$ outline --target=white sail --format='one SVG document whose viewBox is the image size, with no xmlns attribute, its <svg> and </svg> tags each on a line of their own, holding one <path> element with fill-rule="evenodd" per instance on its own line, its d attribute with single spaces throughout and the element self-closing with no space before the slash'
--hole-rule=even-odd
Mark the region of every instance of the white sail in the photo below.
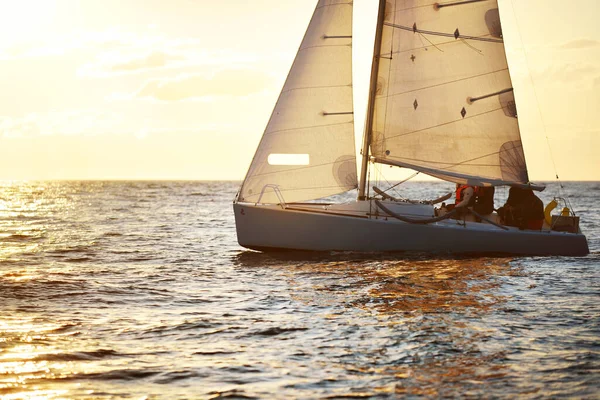
<svg viewBox="0 0 600 400">
<path fill-rule="evenodd" d="M 276 203 L 280 201 L 273 188 L 277 187 L 286 203 L 320 198 L 350 190 L 357 186 L 355 149 L 353 125 L 352 72 L 352 0 L 319 0 L 309 26 L 240 191 L 238 201 L 255 202 L 259 200 L 263 203 Z"/>
<path fill-rule="evenodd" d="M 529 180 L 520 136 L 513 91 L 505 54 L 497 0 L 459 0 L 440 2 L 429 0 L 388 0 L 386 4 L 379 58 L 378 78 L 372 127 L 371 151 L 377 162 L 411 168 L 453 182 L 480 185 L 525 184 Z"/>
</svg>

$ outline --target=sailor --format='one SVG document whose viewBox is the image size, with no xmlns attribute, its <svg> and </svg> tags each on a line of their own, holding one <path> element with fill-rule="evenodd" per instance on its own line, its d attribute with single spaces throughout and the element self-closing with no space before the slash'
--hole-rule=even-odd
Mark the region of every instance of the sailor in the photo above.
<svg viewBox="0 0 600 400">
<path fill-rule="evenodd" d="M 472 207 L 475 203 L 475 192 L 474 187 L 467 185 L 457 184 L 455 198 L 456 196 L 455 204 L 451 204 L 446 207 L 447 212 L 460 207 L 456 214 L 454 218 L 464 220 L 474 220 L 474 217 L 467 211 L 467 207 Z"/>
<path fill-rule="evenodd" d="M 475 188 L 475 204 L 473 207 L 474 211 L 482 215 L 487 215 L 491 214 L 494 210 L 494 199 L 495 189 L 493 186 L 485 187 L 479 186 Z"/>
<path fill-rule="evenodd" d="M 542 228 L 544 219 L 544 211 L 543 202 L 535 195 L 531 189 L 524 189 L 516 187 L 511 187 L 507 201 L 504 206 L 498 209 L 498 214 L 505 225 L 518 227 L 522 229 L 540 230 Z"/>
<path fill-rule="evenodd" d="M 454 208 L 461 207 L 471 207 L 475 205 L 475 190 L 473 186 L 457 184 L 456 189 L 456 199 Z"/>
<path fill-rule="evenodd" d="M 523 217 L 525 221 L 526 229 L 538 230 L 542 230 L 544 219 L 544 206 L 542 200 L 537 197 L 531 189 L 525 189 L 523 200 L 523 207 L 522 209 Z"/>
</svg>

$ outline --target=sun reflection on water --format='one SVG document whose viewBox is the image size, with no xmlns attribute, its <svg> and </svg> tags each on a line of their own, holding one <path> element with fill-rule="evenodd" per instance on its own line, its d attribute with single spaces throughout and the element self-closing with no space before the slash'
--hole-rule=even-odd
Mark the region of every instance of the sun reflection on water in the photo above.
<svg viewBox="0 0 600 400">
<path fill-rule="evenodd" d="M 201 398 L 262 398 L 475 397 L 593 397 L 597 317 L 597 253 L 584 260 L 428 257 L 404 254 L 362 256 L 354 254 L 263 254 L 241 250 L 235 243 L 235 230 L 229 202 L 238 186 L 218 183 L 112 182 L 47 182 L 0 186 L 0 305 L 0 399 L 115 398 L 188 398 L 196 394 Z"/>
<path fill-rule="evenodd" d="M 343 326 L 354 323 L 351 316 L 359 314 L 363 324 L 360 329 L 374 332 L 371 340 L 376 347 L 367 345 L 368 350 L 399 361 L 377 366 L 377 358 L 366 357 L 364 364 L 348 365 L 342 360 L 336 363 L 334 356 L 325 365 L 354 373 L 387 376 L 395 382 L 391 391 L 395 395 L 409 396 L 442 397 L 460 393 L 482 395 L 482 383 L 505 377 L 512 371 L 501 362 L 505 359 L 505 352 L 486 343 L 497 333 L 480 322 L 508 299 L 497 292 L 506 277 L 520 274 L 519 268 L 510 264 L 511 258 L 438 258 L 373 256 L 366 258 L 349 254 L 343 254 L 331 257 L 320 255 L 325 260 L 306 254 L 291 254 L 276 256 L 246 252 L 237 256 L 236 261 L 242 268 L 267 268 L 282 271 L 295 290 L 292 296 L 295 300 L 311 306 L 334 307 L 342 302 L 348 310 L 347 314 L 325 314 L 324 318 Z M 355 346 L 351 353 L 365 351 L 365 342 L 355 342 L 355 337 L 339 337 L 340 346 Z M 372 326 L 364 325 L 367 320 L 360 312 L 372 315 L 375 319 Z M 389 386 L 381 390 L 390 392 Z M 378 340 L 382 346 L 377 349 Z M 357 391 L 353 396 L 361 396 Z"/>
</svg>

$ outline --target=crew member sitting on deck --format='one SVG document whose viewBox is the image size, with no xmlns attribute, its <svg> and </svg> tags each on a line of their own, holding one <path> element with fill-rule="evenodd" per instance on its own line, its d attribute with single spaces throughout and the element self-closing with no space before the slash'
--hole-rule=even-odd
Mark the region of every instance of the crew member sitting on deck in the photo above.
<svg viewBox="0 0 600 400">
<path fill-rule="evenodd" d="M 475 190 L 472 186 L 466 185 L 457 184 L 456 195 L 456 199 L 455 203 L 454 208 L 459 207 L 464 207 L 471 206 L 475 205 Z"/>
<path fill-rule="evenodd" d="M 475 188 L 475 204 L 473 207 L 474 211 L 481 215 L 487 215 L 491 214 L 494 210 L 494 198 L 495 190 L 494 186 L 484 187 L 479 186 Z"/>
<path fill-rule="evenodd" d="M 544 211 L 543 202 L 535 195 L 531 189 L 523 189 L 516 187 L 511 187 L 507 201 L 504 206 L 498 209 L 498 214 L 505 225 L 518 227 L 521 229 L 541 230 L 544 220 Z"/>
<path fill-rule="evenodd" d="M 460 207 L 461 209 L 456 213 L 456 218 L 463 219 L 468 213 L 466 209 L 467 207 L 471 207 L 475 205 L 475 192 L 474 187 L 468 185 L 458 184 L 456 186 L 456 197 L 455 204 L 451 204 L 447 206 L 447 211 L 451 211 L 456 208 Z"/>
</svg>

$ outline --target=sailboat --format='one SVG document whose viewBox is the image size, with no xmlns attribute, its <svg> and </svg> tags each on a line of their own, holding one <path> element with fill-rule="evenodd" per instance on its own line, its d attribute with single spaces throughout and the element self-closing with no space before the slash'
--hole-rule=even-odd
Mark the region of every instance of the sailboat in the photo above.
<svg viewBox="0 0 600 400">
<path fill-rule="evenodd" d="M 529 181 L 517 116 L 517 109 L 505 52 L 497 0 L 454 0 L 443 2 L 428 0 L 379 0 L 365 128 L 361 150 L 359 177 L 355 147 L 352 69 L 352 0 L 319 0 L 288 76 L 233 205 L 239 245 L 261 251 L 282 250 L 381 252 L 398 251 L 543 255 L 585 255 L 589 253 L 587 240 L 578 227 L 569 231 L 557 231 L 550 226 L 538 231 L 506 226 L 489 218 L 469 220 L 441 215 L 433 201 L 398 200 L 381 194 L 381 189 L 368 189 L 367 172 L 371 163 L 407 168 L 450 182 L 475 186 L 507 186 L 538 190 L 545 188 Z M 357 199 L 343 204 L 316 200 L 357 189 Z"/>
</svg>

